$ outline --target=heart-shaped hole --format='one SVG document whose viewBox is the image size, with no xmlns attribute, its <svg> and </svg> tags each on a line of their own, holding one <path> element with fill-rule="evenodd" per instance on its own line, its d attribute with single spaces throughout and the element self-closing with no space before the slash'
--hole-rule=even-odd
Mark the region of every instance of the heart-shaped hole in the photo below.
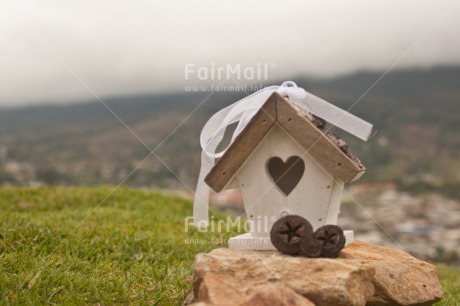
<svg viewBox="0 0 460 306">
<path fill-rule="evenodd" d="M 304 173 L 305 167 L 304 161 L 300 157 L 296 156 L 290 156 L 285 163 L 281 158 L 277 157 L 273 157 L 268 160 L 266 166 L 268 174 L 271 178 L 280 191 L 284 193 L 287 197 L 297 185 L 301 179 Z"/>
</svg>

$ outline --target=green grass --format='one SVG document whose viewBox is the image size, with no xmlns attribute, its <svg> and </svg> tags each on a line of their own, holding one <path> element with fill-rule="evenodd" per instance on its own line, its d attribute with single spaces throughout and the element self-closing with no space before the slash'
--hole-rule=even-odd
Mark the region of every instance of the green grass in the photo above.
<svg viewBox="0 0 460 306">
<path fill-rule="evenodd" d="M 442 301 L 435 304 L 436 305 L 443 305 L 456 306 L 460 305 L 460 271 L 453 269 L 441 264 L 442 265 L 437 265 L 439 273 L 440 273 L 442 286 L 444 290 L 444 297 Z"/>
<path fill-rule="evenodd" d="M 190 202 L 177 197 L 139 190 L 120 189 L 104 201 L 105 197 L 111 193 L 112 188 L 50 188 L 28 189 L 8 188 L 0 189 L 0 305 L 81 304 L 125 304 L 180 305 L 191 289 L 194 256 L 200 252 L 206 252 L 219 245 L 213 244 L 186 244 L 185 239 L 192 238 L 209 240 L 215 238 L 227 239 L 231 234 L 200 233 L 195 230 L 184 233 L 184 217 L 191 215 L 192 207 Z"/>
<path fill-rule="evenodd" d="M 188 233 L 184 233 L 184 217 L 191 215 L 192 207 L 190 202 L 177 197 L 139 190 L 121 189 L 106 199 L 113 188 L 104 187 L 100 188 L 46 188 L 32 189 L 4 188 L 0 190 L 0 305 L 87 304 L 180 305 L 191 289 L 194 257 L 198 252 L 206 252 L 221 245 L 210 242 L 217 238 L 224 241 L 235 234 L 235 229 L 230 233 L 201 233 L 191 229 Z M 440 264 L 439 269 L 446 294 L 444 300 L 436 305 L 460 305 L 460 272 Z M 208 243 L 187 243 L 186 239 L 195 239 Z"/>
</svg>

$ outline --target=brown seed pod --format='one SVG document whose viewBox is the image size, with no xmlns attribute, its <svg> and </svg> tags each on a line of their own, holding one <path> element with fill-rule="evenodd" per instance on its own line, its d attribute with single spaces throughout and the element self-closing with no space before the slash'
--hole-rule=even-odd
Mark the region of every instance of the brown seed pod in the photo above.
<svg viewBox="0 0 460 306">
<path fill-rule="evenodd" d="M 301 245 L 300 244 L 302 254 L 310 258 L 317 258 L 321 256 L 322 250 L 322 241 L 317 239 L 313 237 L 304 237 L 306 238 L 302 240 Z"/>
<path fill-rule="evenodd" d="M 321 257 L 336 258 L 345 245 L 345 237 L 342 230 L 339 226 L 333 225 L 326 225 L 317 229 L 315 233 L 314 232 L 314 237 L 322 242 L 322 246 Z"/>
<path fill-rule="evenodd" d="M 279 219 L 274 223 L 270 233 L 271 242 L 280 252 L 291 255 L 299 255 L 301 252 L 300 245 L 303 239 L 307 237 L 307 238 L 312 239 L 313 235 L 313 229 L 311 225 L 307 220 L 300 216 L 296 215 L 289 215 Z"/>
</svg>

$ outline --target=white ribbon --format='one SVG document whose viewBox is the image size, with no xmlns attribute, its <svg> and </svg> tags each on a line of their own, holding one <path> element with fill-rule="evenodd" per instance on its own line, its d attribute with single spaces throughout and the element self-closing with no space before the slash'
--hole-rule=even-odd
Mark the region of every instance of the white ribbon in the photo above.
<svg viewBox="0 0 460 306">
<path fill-rule="evenodd" d="M 342 129 L 363 140 L 367 140 L 372 130 L 371 124 L 349 113 L 310 93 L 306 92 L 303 88 L 297 87 L 294 82 L 288 81 L 279 86 L 273 86 L 267 87 L 246 97 L 223 109 L 212 116 L 205 125 L 202 130 L 200 138 L 200 143 L 203 150 L 201 157 L 201 167 L 194 202 L 194 225 L 198 227 L 205 227 L 209 225 L 208 217 L 210 188 L 204 181 L 205 177 L 210 171 L 214 165 L 216 158 L 222 157 L 228 148 L 241 131 L 244 129 L 251 119 L 264 104 L 272 93 L 276 91 L 283 96 L 288 96 L 289 100 L 303 109 L 323 119 L 329 123 Z M 230 143 L 225 149 L 220 152 L 216 153 L 217 148 L 224 136 L 226 128 L 230 125 L 239 122 L 234 132 Z"/>
</svg>

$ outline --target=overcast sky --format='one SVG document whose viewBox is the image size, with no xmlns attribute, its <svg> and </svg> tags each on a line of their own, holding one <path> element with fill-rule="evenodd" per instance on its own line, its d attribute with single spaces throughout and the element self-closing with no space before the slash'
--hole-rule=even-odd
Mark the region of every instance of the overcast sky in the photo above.
<svg viewBox="0 0 460 306">
<path fill-rule="evenodd" d="M 206 67 L 209 79 L 212 68 L 241 64 L 241 69 L 268 66 L 267 76 L 269 81 L 300 75 L 315 76 L 332 76 L 364 69 L 385 70 L 396 62 L 395 69 L 406 67 L 428 67 L 440 64 L 460 64 L 460 1 L 406 1 L 304 1 L 140 1 L 111 1 L 16 0 L 8 1 L 0 0 L 0 106 L 46 103 L 68 103 L 75 100 L 92 98 L 91 90 L 102 97 L 124 94 L 161 92 L 175 90 L 184 90 L 184 86 L 204 82 L 197 79 L 197 68 Z M 189 68 L 189 79 L 185 81 L 185 67 Z"/>
</svg>

